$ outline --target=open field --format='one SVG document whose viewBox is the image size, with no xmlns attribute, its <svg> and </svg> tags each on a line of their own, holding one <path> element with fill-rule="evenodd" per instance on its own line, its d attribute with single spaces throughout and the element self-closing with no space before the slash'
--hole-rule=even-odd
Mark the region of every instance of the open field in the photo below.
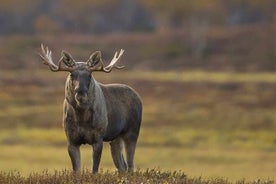
<svg viewBox="0 0 276 184">
<path fill-rule="evenodd" d="M 96 79 L 104 83 L 113 83 L 111 82 L 125 83 L 137 90 L 142 97 L 144 105 L 144 121 L 143 126 L 183 126 L 186 128 L 209 129 L 228 130 L 267 130 L 271 131 L 276 130 L 276 101 L 272 100 L 276 98 L 276 75 L 271 73 L 244 73 L 202 72 L 198 71 L 186 72 L 143 72 L 137 71 L 121 72 L 115 71 L 109 75 L 101 74 L 95 74 Z M 5 128 L 10 128 L 19 126 L 30 127 L 61 127 L 60 121 L 62 114 L 62 105 L 64 97 L 64 85 L 66 74 L 62 73 L 52 73 L 44 70 L 38 71 L 26 70 L 18 71 L 4 71 L 0 73 L 1 77 L 1 84 L 2 89 L 0 93 L 1 105 L 0 120 L 1 122 L 0 127 Z"/>
<path fill-rule="evenodd" d="M 213 131 L 194 130 L 176 129 L 176 128 L 167 130 L 163 127 L 159 132 L 152 128 L 143 128 L 137 149 L 136 156 L 136 167 L 142 170 L 149 168 L 155 168 L 167 171 L 180 170 L 190 177 L 217 178 L 227 178 L 230 182 L 244 178 L 248 180 L 263 179 L 271 179 L 275 180 L 276 162 L 275 149 L 275 134 L 267 132 L 236 132 L 232 133 Z M 5 171 L 16 170 L 26 176 L 33 172 L 41 172 L 47 169 L 52 174 L 54 170 L 71 169 L 70 162 L 67 152 L 65 136 L 61 129 L 18 129 L 1 131 L 1 148 L 2 150 L 0 154 L 1 162 L 0 170 Z M 101 169 L 113 171 L 115 170 L 112 162 L 108 144 L 105 144 L 101 165 Z M 90 146 L 82 146 L 82 160 L 84 169 L 91 169 L 91 150 Z M 158 132 L 152 137 L 152 132 Z"/>
<path fill-rule="evenodd" d="M 155 168 L 165 171 L 182 170 L 189 178 L 202 176 L 207 179 L 222 178 L 228 181 L 235 181 L 243 179 L 247 181 L 252 181 L 259 178 L 264 180 L 268 179 L 275 180 L 276 164 L 276 101 L 272 100 L 276 98 L 276 75 L 271 73 L 234 73 L 194 71 L 180 72 L 143 72 L 139 71 L 119 72 L 114 72 L 108 75 L 94 74 L 97 80 L 105 83 L 114 82 L 125 83 L 135 88 L 142 97 L 144 105 L 144 115 L 141 133 L 136 154 L 136 167 L 144 171 L 148 168 Z M 61 124 L 63 93 L 66 74 L 62 73 L 53 74 L 45 70 L 37 71 L 13 71 L 5 70 L 0 73 L 1 77 L 0 108 L 0 143 L 1 147 L 0 160 L 0 170 L 5 172 L 16 170 L 26 176 L 33 172 L 41 172 L 47 169 L 51 174 L 56 170 L 71 169 L 70 162 L 66 149 L 66 140 Z M 113 172 L 114 168 L 109 150 L 109 145 L 105 144 L 101 165 L 104 172 L 108 170 Z M 91 169 L 91 148 L 83 145 L 82 152 L 83 169 Z"/>
</svg>

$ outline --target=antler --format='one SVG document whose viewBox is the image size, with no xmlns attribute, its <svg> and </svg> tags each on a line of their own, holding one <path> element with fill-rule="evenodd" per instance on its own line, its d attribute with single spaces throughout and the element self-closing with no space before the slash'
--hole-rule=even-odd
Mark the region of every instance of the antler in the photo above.
<svg viewBox="0 0 276 184">
<path fill-rule="evenodd" d="M 41 43 L 41 47 L 42 53 L 38 55 L 43 59 L 44 63 L 44 64 L 48 65 L 51 71 L 55 72 L 62 71 L 66 71 L 70 72 L 74 70 L 70 67 L 64 66 L 62 66 L 63 56 L 59 61 L 57 66 L 53 61 L 52 57 L 52 53 L 47 46 L 45 50 L 43 43 L 42 45 Z"/>
<path fill-rule="evenodd" d="M 91 67 L 90 70 L 91 72 L 96 71 L 102 71 L 107 73 L 111 72 L 111 71 L 113 68 L 120 69 L 124 68 L 126 66 L 117 66 L 115 65 L 119 60 L 122 55 L 123 55 L 124 51 L 125 50 L 121 49 L 119 54 L 118 52 L 115 53 L 113 58 L 108 66 L 104 67 L 104 65 L 101 59 L 100 62 L 100 66 L 96 68 L 95 67 Z"/>
</svg>

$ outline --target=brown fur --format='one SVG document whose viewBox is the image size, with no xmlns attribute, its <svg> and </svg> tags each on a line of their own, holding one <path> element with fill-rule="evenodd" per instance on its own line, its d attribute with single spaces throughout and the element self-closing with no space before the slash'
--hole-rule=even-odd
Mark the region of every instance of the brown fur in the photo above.
<svg viewBox="0 0 276 184">
<path fill-rule="evenodd" d="M 136 144 L 138 138 L 142 114 L 142 104 L 139 95 L 131 88 L 122 84 L 114 84 L 104 85 L 97 82 L 89 72 L 84 65 L 79 63 L 78 66 L 71 74 L 77 73 L 78 77 L 74 79 L 72 76 L 68 76 L 66 84 L 64 107 L 64 118 L 63 118 L 65 130 L 68 140 L 68 150 L 74 170 L 79 170 L 80 166 L 80 153 L 79 148 L 81 144 L 90 144 L 93 148 L 93 172 L 97 172 L 101 156 L 103 140 L 104 141 L 110 142 L 112 157 L 115 165 L 119 171 L 134 170 L 134 165 L 133 161 Z M 122 153 L 123 145 L 125 145 L 127 161 L 127 165 L 125 162 Z M 83 106 L 77 101 L 83 97 L 86 100 Z M 87 84 L 86 80 L 90 81 L 86 91 L 85 83 Z"/>
</svg>

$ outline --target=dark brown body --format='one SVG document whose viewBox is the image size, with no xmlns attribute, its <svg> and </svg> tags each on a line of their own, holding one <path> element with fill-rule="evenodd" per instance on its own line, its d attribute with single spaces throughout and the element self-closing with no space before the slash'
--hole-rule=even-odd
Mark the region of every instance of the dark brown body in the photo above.
<svg viewBox="0 0 276 184">
<path fill-rule="evenodd" d="M 142 114 L 142 104 L 140 98 L 135 91 L 131 88 L 125 85 L 117 84 L 111 84 L 107 85 L 101 85 L 104 96 L 106 100 L 106 104 L 108 113 L 108 121 L 107 130 L 104 136 L 104 141 L 111 141 L 119 136 L 123 138 L 132 137 L 136 140 L 138 138 L 141 120 Z"/>
<path fill-rule="evenodd" d="M 142 104 L 139 95 L 131 88 L 125 85 L 117 84 L 104 85 L 99 83 L 93 78 L 92 73 L 98 71 L 109 73 L 114 68 L 120 69 L 124 68 L 115 65 L 124 52 L 122 49 L 116 53 L 108 66 L 104 67 L 101 57 L 101 51 L 94 52 L 86 62 L 75 62 L 71 55 L 63 50 L 62 56 L 57 65 L 53 62 L 51 50 L 41 44 L 42 53 L 40 55 L 46 65 L 48 65 L 51 71 L 55 72 L 62 71 L 71 72 L 67 78 L 65 88 L 64 112 L 63 117 L 64 126 L 68 142 L 68 152 L 72 162 L 73 170 L 78 171 L 81 165 L 80 152 L 80 145 L 85 144 L 90 144 L 93 148 L 93 173 L 97 172 L 99 167 L 103 145 L 103 141 L 110 142 L 112 157 L 116 168 L 120 171 L 132 171 L 134 168 L 134 155 L 140 127 L 142 115 Z M 122 152 L 124 145 L 126 153 L 127 163 L 125 163 Z"/>
<path fill-rule="evenodd" d="M 142 105 L 139 95 L 131 88 L 122 84 L 114 84 L 104 85 L 99 83 L 92 78 L 88 94 L 88 98 L 90 101 L 89 105 L 85 108 L 79 107 L 75 98 L 72 98 L 74 93 L 70 93 L 71 85 L 70 87 L 71 80 L 69 76 L 67 82 L 66 98 L 64 104 L 64 125 L 69 144 L 68 149 L 72 162 L 74 171 L 80 169 L 80 157 L 79 148 L 81 144 L 89 144 L 93 146 L 94 156 L 93 170 L 95 173 L 98 169 L 101 149 L 102 149 L 102 141 L 110 142 L 112 157 L 115 165 L 119 171 L 133 170 L 134 166 L 133 162 L 136 143 L 138 138 L 142 115 Z M 125 163 L 122 152 L 123 145 L 125 145 L 127 160 L 127 164 Z"/>
</svg>

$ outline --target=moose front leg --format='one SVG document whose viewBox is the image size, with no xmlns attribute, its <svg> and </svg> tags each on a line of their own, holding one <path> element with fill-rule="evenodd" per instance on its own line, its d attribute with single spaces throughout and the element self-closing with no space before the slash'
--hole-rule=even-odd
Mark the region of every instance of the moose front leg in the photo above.
<svg viewBox="0 0 276 184">
<path fill-rule="evenodd" d="M 99 141 L 95 143 L 92 145 L 93 149 L 93 169 L 92 167 L 93 173 L 97 173 L 98 171 L 99 166 L 101 158 L 103 146 L 103 141 L 101 141 L 103 140 Z"/>
<path fill-rule="evenodd" d="M 68 152 L 71 159 L 72 165 L 74 171 L 79 171 L 81 162 L 80 157 L 80 146 L 77 146 L 69 144 L 68 147 Z"/>
</svg>

